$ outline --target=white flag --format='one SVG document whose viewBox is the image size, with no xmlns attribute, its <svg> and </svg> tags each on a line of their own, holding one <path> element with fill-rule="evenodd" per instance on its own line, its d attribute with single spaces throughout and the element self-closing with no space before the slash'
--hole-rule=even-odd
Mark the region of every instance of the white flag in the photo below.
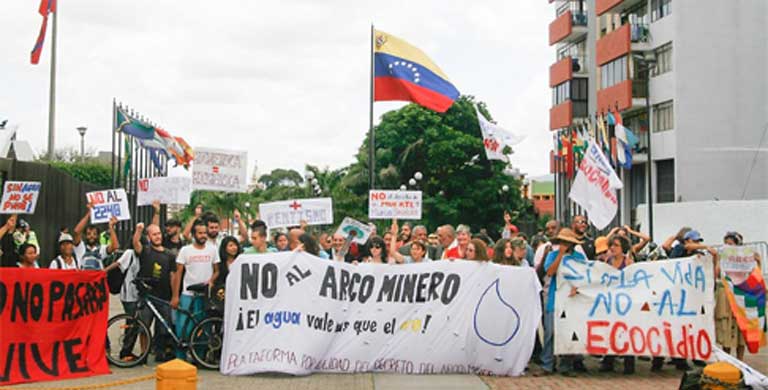
<svg viewBox="0 0 768 390">
<path fill-rule="evenodd" d="M 505 146 L 513 146 L 521 142 L 525 139 L 525 135 L 518 135 L 506 130 L 495 124 L 488 122 L 478 109 L 477 112 L 478 121 L 482 132 L 484 147 L 488 160 L 499 160 L 509 162 L 507 155 L 503 153 Z"/>
<path fill-rule="evenodd" d="M 593 139 L 591 139 L 585 155 L 580 165 L 578 173 L 568 197 L 585 209 L 592 224 L 598 229 L 604 229 L 611 221 L 617 212 L 618 204 L 616 193 L 616 189 L 621 189 L 623 185 L 608 161 Z"/>
</svg>

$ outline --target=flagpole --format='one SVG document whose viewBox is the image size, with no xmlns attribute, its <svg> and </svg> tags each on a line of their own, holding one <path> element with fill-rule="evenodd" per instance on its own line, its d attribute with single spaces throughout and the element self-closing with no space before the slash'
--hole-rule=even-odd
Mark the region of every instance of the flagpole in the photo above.
<svg viewBox="0 0 768 390">
<path fill-rule="evenodd" d="M 370 48 L 370 88 L 369 111 L 369 157 L 369 189 L 375 189 L 375 138 L 373 122 L 373 118 L 374 92 L 374 44 L 375 39 L 374 34 L 374 25 L 371 23 Z"/>
<path fill-rule="evenodd" d="M 55 142 L 55 98 L 56 76 L 56 57 L 57 17 L 59 4 L 56 4 L 56 8 L 53 13 L 52 32 L 51 60 L 50 67 L 50 79 L 49 102 L 49 125 L 48 148 L 48 156 L 49 160 L 53 160 L 54 156 Z"/>
</svg>

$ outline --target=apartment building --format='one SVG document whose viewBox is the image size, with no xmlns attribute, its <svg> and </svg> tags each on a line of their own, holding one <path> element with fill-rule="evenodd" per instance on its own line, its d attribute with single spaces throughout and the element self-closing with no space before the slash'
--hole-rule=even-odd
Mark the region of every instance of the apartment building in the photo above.
<svg viewBox="0 0 768 390">
<path fill-rule="evenodd" d="M 550 67 L 550 86 L 553 98 L 550 114 L 550 131 L 558 131 L 576 125 L 610 109 L 621 112 L 624 125 L 633 130 L 641 141 L 635 150 L 632 168 L 617 170 L 625 186 L 620 195 L 620 211 L 615 223 L 647 224 L 647 216 L 636 212 L 637 206 L 647 202 L 648 187 L 647 162 L 650 148 L 653 204 L 715 200 L 768 200 L 768 24 L 768 0 L 550 0 L 554 8 L 554 19 L 549 26 L 549 43 L 555 50 L 554 62 Z M 578 211 L 567 199 L 570 180 L 560 173 L 556 177 L 556 216 L 565 220 Z"/>
</svg>

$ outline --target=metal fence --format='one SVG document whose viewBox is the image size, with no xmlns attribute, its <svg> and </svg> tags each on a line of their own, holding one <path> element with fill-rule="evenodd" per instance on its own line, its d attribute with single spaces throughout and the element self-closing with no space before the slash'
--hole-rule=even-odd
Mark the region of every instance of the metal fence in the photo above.
<svg viewBox="0 0 768 390">
<path fill-rule="evenodd" d="M 71 231 L 85 213 L 86 209 L 86 192 L 104 189 L 93 184 L 80 181 L 69 174 L 45 163 L 29 162 L 7 159 L 0 159 L 0 173 L 3 183 L 7 180 L 20 181 L 37 181 L 42 183 L 40 192 L 34 214 L 23 214 L 18 217 L 27 221 L 35 232 L 40 246 L 39 266 L 47 266 L 57 254 L 58 248 L 57 240 L 62 227 L 67 227 Z"/>
</svg>

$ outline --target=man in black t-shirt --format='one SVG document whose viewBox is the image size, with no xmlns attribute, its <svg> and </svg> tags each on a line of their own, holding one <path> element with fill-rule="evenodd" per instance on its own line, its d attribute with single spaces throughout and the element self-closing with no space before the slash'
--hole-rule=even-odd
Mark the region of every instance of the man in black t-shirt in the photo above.
<svg viewBox="0 0 768 390">
<path fill-rule="evenodd" d="M 167 220 L 165 224 L 162 245 L 173 253 L 174 257 L 178 255 L 179 250 L 185 245 L 181 235 L 181 231 L 182 225 L 180 221 L 172 218 Z M 159 201 L 154 201 L 152 205 L 154 210 L 152 221 L 152 224 L 160 226 L 160 221 L 161 205 Z"/>
<path fill-rule="evenodd" d="M 168 301 L 172 298 L 171 287 L 171 273 L 176 271 L 175 256 L 163 246 L 163 237 L 159 226 L 152 224 L 147 227 L 147 237 L 150 245 L 144 246 L 141 241 L 141 236 L 144 229 L 143 223 L 138 223 L 133 238 L 134 251 L 139 254 L 140 266 L 138 277 L 152 279 L 151 286 L 151 294 L 161 299 Z M 154 324 L 156 362 L 162 362 L 174 358 L 173 353 L 166 353 L 166 347 L 168 346 L 169 334 L 159 321 Z M 167 323 L 171 324 L 171 308 L 169 304 L 156 304 L 155 307 Z M 150 327 L 154 319 L 153 314 L 150 308 L 144 307 L 139 314 L 140 318 Z M 133 340 L 125 340 L 124 345 L 132 348 Z"/>
</svg>

